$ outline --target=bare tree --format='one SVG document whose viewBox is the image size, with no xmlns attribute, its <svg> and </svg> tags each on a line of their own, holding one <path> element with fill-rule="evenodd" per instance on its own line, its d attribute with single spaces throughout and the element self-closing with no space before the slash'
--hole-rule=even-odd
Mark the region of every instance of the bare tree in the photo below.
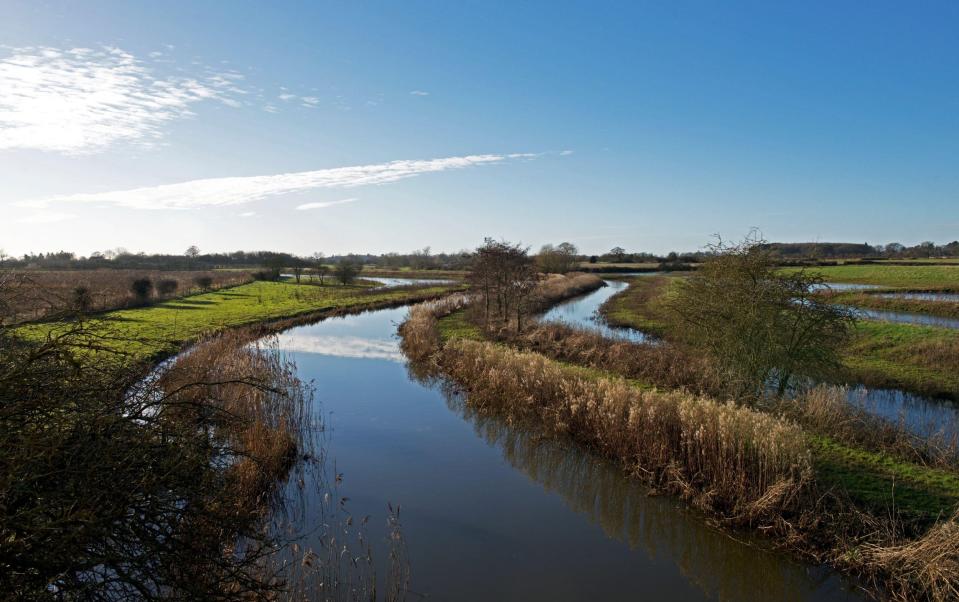
<svg viewBox="0 0 959 602">
<path fill-rule="evenodd" d="M 533 263 L 528 254 L 528 249 L 516 244 L 486 238 L 483 245 L 476 250 L 469 280 L 472 287 L 483 297 L 484 319 L 487 328 L 496 323 L 506 327 L 515 316 L 518 328 L 522 327 L 522 318 L 528 308 L 528 300 L 537 280 Z"/>
<path fill-rule="evenodd" d="M 200 254 L 200 249 L 196 245 L 192 245 L 185 250 L 185 255 L 191 259 L 195 260 Z"/>
</svg>

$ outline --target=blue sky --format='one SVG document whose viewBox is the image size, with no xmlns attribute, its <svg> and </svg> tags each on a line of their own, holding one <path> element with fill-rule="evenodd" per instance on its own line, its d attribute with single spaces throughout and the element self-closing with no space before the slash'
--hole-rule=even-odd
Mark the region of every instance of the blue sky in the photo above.
<svg viewBox="0 0 959 602">
<path fill-rule="evenodd" d="M 120 246 L 133 250 L 180 252 L 192 243 L 205 250 L 276 249 L 299 253 L 468 248 L 491 236 L 538 245 L 569 240 L 590 254 L 618 246 L 633 250 L 693 250 L 717 233 L 734 238 L 757 226 L 770 241 L 946 242 L 959 237 L 959 3 L 868 2 L 454 3 L 52 2 L 6 0 L 0 7 L 0 246 L 10 253 L 67 249 L 84 253 Z"/>
</svg>

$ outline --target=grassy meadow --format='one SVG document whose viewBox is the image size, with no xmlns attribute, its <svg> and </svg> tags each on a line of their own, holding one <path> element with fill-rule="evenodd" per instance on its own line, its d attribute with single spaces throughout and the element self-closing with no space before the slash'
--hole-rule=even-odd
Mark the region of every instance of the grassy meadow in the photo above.
<svg viewBox="0 0 959 602">
<path fill-rule="evenodd" d="M 103 337 L 104 344 L 138 357 L 160 356 L 174 352 L 184 343 L 224 329 L 307 315 L 321 315 L 388 304 L 419 300 L 447 292 L 451 287 L 439 286 L 396 290 L 329 284 L 323 286 L 282 282 L 258 281 L 230 288 L 162 302 L 151 306 L 113 311 L 99 315 L 88 323 Z M 23 325 L 16 330 L 20 336 L 30 339 L 41 339 L 71 327 L 70 322 L 43 322 Z"/>
<path fill-rule="evenodd" d="M 783 268 L 782 272 L 787 273 L 804 270 L 808 273 L 820 276 L 827 282 L 876 285 L 882 287 L 906 290 L 929 291 L 939 290 L 944 291 L 950 290 L 959 291 L 959 265 L 913 265 L 847 264 L 843 265 L 800 268 Z"/>
</svg>

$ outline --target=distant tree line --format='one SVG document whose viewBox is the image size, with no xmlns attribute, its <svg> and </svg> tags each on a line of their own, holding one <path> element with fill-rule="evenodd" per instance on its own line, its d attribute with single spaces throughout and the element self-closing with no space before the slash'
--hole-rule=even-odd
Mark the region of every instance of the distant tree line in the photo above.
<svg viewBox="0 0 959 602">
<path fill-rule="evenodd" d="M 930 240 L 910 247 L 897 242 L 877 245 L 865 243 L 767 243 L 762 246 L 776 258 L 786 260 L 849 259 L 853 258 L 900 259 L 910 259 L 952 257 L 959 257 L 959 241 L 938 245 Z"/>
<path fill-rule="evenodd" d="M 226 253 L 203 253 L 195 244 L 181 254 L 159 254 L 133 253 L 121 247 L 82 256 L 66 251 L 8 256 L 0 248 L 0 266 L 25 269 L 85 269 L 208 270 L 218 268 L 266 268 L 272 278 L 278 278 L 283 270 L 297 268 L 333 267 L 346 261 L 358 269 L 367 266 L 385 269 L 448 270 L 470 270 L 477 254 L 469 249 L 451 253 L 434 253 L 427 247 L 407 253 L 325 255 L 318 253 L 305 257 L 283 252 L 265 251 L 237 251 Z M 784 262 L 847 259 L 914 259 L 959 257 L 959 240 L 939 245 L 930 240 L 913 246 L 907 246 L 897 242 L 878 245 L 866 243 L 763 243 L 763 248 L 773 258 Z M 667 267 L 702 263 L 714 254 L 710 250 L 656 254 L 645 252 L 631 252 L 618 246 L 605 253 L 597 255 L 581 254 L 575 245 L 568 242 L 543 245 L 538 254 L 533 256 L 540 270 L 547 273 L 561 273 L 575 270 L 581 263 L 656 264 Z"/>
</svg>

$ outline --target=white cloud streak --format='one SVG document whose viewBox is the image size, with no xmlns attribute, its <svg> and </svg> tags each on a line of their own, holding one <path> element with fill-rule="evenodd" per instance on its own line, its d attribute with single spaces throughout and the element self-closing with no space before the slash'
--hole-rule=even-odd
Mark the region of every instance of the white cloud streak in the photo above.
<svg viewBox="0 0 959 602">
<path fill-rule="evenodd" d="M 410 92 L 410 95 L 419 96 L 429 96 L 430 94 L 429 92 L 421 90 L 414 90 Z"/>
<path fill-rule="evenodd" d="M 313 202 L 299 205 L 295 208 L 298 210 L 310 210 L 324 208 L 336 205 L 351 203 L 357 201 L 357 198 L 349 198 L 335 201 L 317 202 Z"/>
<path fill-rule="evenodd" d="M 473 155 L 422 160 L 399 160 L 385 163 L 262 176 L 228 177 L 201 179 L 178 183 L 109 192 L 61 195 L 17 202 L 18 206 L 44 208 L 57 204 L 89 203 L 138 209 L 187 209 L 203 207 L 237 205 L 287 194 L 317 189 L 345 189 L 369 185 L 380 185 L 427 174 L 505 162 L 509 160 L 530 159 L 539 156 L 531 153 Z"/>
<path fill-rule="evenodd" d="M 139 59 L 118 48 L 77 48 L 66 50 L 45 47 L 13 48 L 10 55 L 0 60 L 0 149 L 32 149 L 76 155 L 100 152 L 120 141 L 149 145 L 162 137 L 164 125 L 168 122 L 193 116 L 191 106 L 204 101 L 216 100 L 232 106 L 240 105 L 233 96 L 244 93 L 235 83 L 243 76 L 233 73 L 211 74 L 200 79 L 185 77 L 158 77 Z"/>
</svg>

